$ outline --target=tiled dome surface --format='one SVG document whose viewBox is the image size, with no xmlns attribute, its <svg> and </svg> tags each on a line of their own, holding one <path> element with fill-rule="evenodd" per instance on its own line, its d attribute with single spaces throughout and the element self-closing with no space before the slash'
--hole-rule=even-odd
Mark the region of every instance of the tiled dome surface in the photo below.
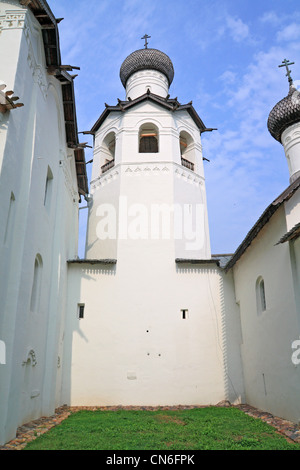
<svg viewBox="0 0 300 470">
<path fill-rule="evenodd" d="M 126 83 L 129 77 L 134 73 L 138 71 L 143 70 L 149 69 L 156 70 L 164 74 L 168 78 L 169 86 L 172 82 L 174 77 L 174 70 L 173 65 L 169 57 L 164 53 L 156 49 L 146 48 L 135 51 L 126 58 L 121 66 L 120 71 L 120 78 L 122 83 L 124 87 L 126 87 Z"/>
<path fill-rule="evenodd" d="M 300 94 L 295 87 L 291 85 L 287 96 L 277 103 L 271 111 L 269 115 L 267 126 L 270 133 L 277 141 L 281 142 L 281 136 L 285 129 L 291 125 L 300 122 Z"/>
</svg>

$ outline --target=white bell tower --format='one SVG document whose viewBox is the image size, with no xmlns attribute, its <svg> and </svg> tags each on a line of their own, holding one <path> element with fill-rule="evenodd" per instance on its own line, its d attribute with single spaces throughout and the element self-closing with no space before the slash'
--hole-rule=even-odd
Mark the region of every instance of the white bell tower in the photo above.
<svg viewBox="0 0 300 470">
<path fill-rule="evenodd" d="M 69 266 L 72 283 L 69 296 L 69 308 L 72 313 L 79 307 L 81 313 L 77 321 L 72 315 L 71 331 L 77 331 L 72 340 L 72 403 L 83 405 L 147 405 L 206 404 L 217 403 L 227 396 L 224 374 L 224 360 L 221 348 L 223 304 L 221 273 L 217 259 L 211 257 L 206 202 L 206 195 L 201 142 L 201 133 L 207 130 L 191 103 L 182 105 L 167 94 L 174 75 L 173 65 L 168 56 L 160 51 L 146 47 L 129 55 L 121 65 L 120 76 L 127 98 L 113 106 L 107 106 L 91 130 L 94 135 L 94 153 L 85 259 L 76 261 Z"/>
<path fill-rule="evenodd" d="M 135 51 L 126 58 L 120 69 L 120 77 L 126 92 L 126 99 L 113 106 L 108 105 L 91 130 L 94 135 L 94 153 L 91 186 L 92 201 L 90 205 L 86 251 L 86 258 L 119 260 L 126 252 L 144 257 L 146 250 L 161 259 L 161 253 L 169 254 L 170 260 L 181 259 L 207 259 L 211 258 L 206 202 L 206 198 L 201 139 L 201 133 L 207 130 L 191 103 L 183 105 L 176 99 L 170 99 L 168 92 L 174 76 L 173 64 L 167 55 L 158 50 L 147 48 L 147 37 L 145 48 Z"/>
</svg>

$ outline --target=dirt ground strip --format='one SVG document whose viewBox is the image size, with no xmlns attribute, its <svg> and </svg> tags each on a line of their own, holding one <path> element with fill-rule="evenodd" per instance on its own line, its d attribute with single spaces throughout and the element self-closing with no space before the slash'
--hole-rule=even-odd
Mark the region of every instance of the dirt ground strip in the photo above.
<svg viewBox="0 0 300 470">
<path fill-rule="evenodd" d="M 30 442 L 53 427 L 58 425 L 72 413 L 82 410 L 118 410 L 122 409 L 135 410 L 175 410 L 197 408 L 204 408 L 201 406 L 152 407 L 136 407 L 132 406 L 126 407 L 119 406 L 111 407 L 69 407 L 65 405 L 55 410 L 55 413 L 49 417 L 44 417 L 30 422 L 21 426 L 17 429 L 16 437 L 4 445 L 0 446 L 0 450 L 22 450 Z M 289 440 L 300 443 L 300 429 L 299 425 L 272 415 L 271 414 L 255 408 L 246 404 L 234 406 L 252 417 L 259 418 L 273 427 Z M 217 405 L 224 407 L 233 406 L 228 402 L 224 401 Z"/>
</svg>

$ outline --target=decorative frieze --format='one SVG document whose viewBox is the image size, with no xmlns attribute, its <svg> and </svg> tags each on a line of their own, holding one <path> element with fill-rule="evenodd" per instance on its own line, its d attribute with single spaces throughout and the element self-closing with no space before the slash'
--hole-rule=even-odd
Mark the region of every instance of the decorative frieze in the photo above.
<svg viewBox="0 0 300 470">
<path fill-rule="evenodd" d="M 24 27 L 24 23 L 26 14 L 26 10 L 6 10 L 4 15 L 0 15 L 0 34 L 3 30 L 12 29 L 21 29 Z"/>
<path fill-rule="evenodd" d="M 117 178 L 119 174 L 119 170 L 114 167 L 110 170 L 109 170 L 103 175 L 91 181 L 91 188 L 92 190 L 97 188 L 98 187 L 105 185 L 109 183 Z"/>
<path fill-rule="evenodd" d="M 187 169 L 184 167 L 175 163 L 167 162 L 146 162 L 138 164 L 134 163 L 127 164 L 123 163 L 113 167 L 112 169 L 107 171 L 106 173 L 91 181 L 91 189 L 94 190 L 98 187 L 105 185 L 116 179 L 121 172 L 126 176 L 133 177 L 144 175 L 157 175 L 162 174 L 166 175 L 172 172 L 176 177 L 184 180 L 191 184 L 199 186 L 204 185 L 204 178 L 191 170 Z"/>
<path fill-rule="evenodd" d="M 204 184 L 204 178 L 198 175 L 191 170 L 185 169 L 186 168 L 179 165 L 176 165 L 175 174 L 178 178 L 182 179 L 192 184 L 199 186 Z"/>
<path fill-rule="evenodd" d="M 32 73 L 33 78 L 34 82 L 38 84 L 42 92 L 43 96 L 46 100 L 48 91 L 48 83 L 46 70 L 45 65 L 43 62 L 42 44 L 42 40 L 41 31 L 39 27 L 34 24 L 27 16 L 24 25 L 24 33 L 26 40 L 28 48 L 27 62 Z"/>
</svg>

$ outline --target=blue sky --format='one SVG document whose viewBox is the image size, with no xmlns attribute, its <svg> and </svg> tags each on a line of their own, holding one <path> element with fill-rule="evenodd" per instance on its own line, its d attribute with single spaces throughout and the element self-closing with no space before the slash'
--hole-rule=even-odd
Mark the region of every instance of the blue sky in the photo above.
<svg viewBox="0 0 300 470">
<path fill-rule="evenodd" d="M 146 33 L 151 36 L 149 47 L 157 48 L 168 54 L 174 64 L 175 76 L 170 89 L 170 97 L 177 97 L 182 104 L 193 100 L 193 105 L 207 127 L 219 128 L 215 132 L 202 134 L 203 155 L 211 162 L 205 162 L 205 170 L 212 253 L 233 253 L 264 210 L 289 184 L 288 168 L 282 146 L 272 138 L 267 129 L 267 119 L 272 107 L 288 93 L 288 83 L 284 69 L 277 66 L 286 58 L 296 63 L 291 68 L 294 81 L 300 84 L 300 17 L 299 0 L 221 0 L 150 0 L 91 0 L 87 2 L 76 0 L 48 0 L 49 5 L 55 16 L 65 18 L 59 25 L 62 63 L 80 67 L 75 83 L 77 115 L 79 131 L 89 130 L 104 109 L 104 103 L 117 104 L 117 98 L 125 99 L 125 91 L 119 79 L 120 66 L 127 55 L 143 46 L 142 36 Z M 81 141 L 93 144 L 90 136 L 80 135 Z M 86 161 L 92 159 L 92 152 L 89 148 L 86 153 Z M 82 229 L 80 254 L 82 255 Z"/>
</svg>

